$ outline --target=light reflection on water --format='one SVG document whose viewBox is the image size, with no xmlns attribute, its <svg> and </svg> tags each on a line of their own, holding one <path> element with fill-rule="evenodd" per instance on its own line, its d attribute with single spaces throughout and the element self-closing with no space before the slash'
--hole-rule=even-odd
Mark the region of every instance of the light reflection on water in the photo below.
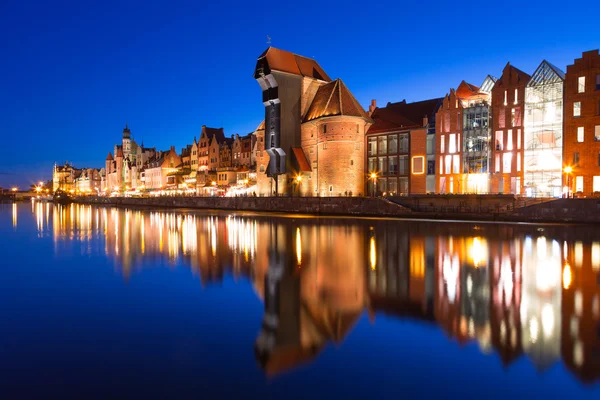
<svg viewBox="0 0 600 400">
<path fill-rule="evenodd" d="M 264 304 L 263 323 L 255 343 L 255 355 L 268 376 L 291 370 L 315 358 L 328 342 L 341 343 L 365 310 L 374 319 L 379 313 L 434 322 L 458 343 L 475 342 L 483 354 L 496 353 L 504 365 L 510 365 L 524 354 L 539 371 L 544 371 L 560 360 L 583 383 L 597 382 L 600 376 L 600 239 L 590 227 L 566 231 L 560 226 L 535 227 L 531 225 L 453 224 L 375 220 L 313 219 L 292 219 L 257 216 L 108 209 L 83 205 L 59 206 L 37 203 L 32 206 L 39 236 L 52 235 L 55 252 L 60 252 L 65 242 L 75 240 L 87 244 L 81 248 L 90 256 L 100 252 L 113 259 L 125 279 L 129 279 L 151 259 L 161 257 L 171 262 L 183 260 L 204 285 L 220 281 L 226 273 L 249 279 Z M 18 229 L 17 210 L 13 205 L 12 227 Z"/>
</svg>

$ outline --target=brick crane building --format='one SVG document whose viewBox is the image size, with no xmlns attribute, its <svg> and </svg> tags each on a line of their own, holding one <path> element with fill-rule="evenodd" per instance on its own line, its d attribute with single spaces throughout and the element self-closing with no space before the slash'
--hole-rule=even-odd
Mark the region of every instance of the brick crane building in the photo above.
<svg viewBox="0 0 600 400">
<path fill-rule="evenodd" d="M 340 79 L 332 80 L 315 60 L 304 57 L 270 46 L 257 60 L 254 77 L 261 86 L 265 108 L 265 136 L 264 151 L 268 156 L 268 162 L 264 172 L 258 171 L 258 193 L 263 194 L 274 194 L 313 196 L 334 196 L 346 194 L 361 194 L 364 190 L 365 177 L 364 164 L 364 145 L 365 133 L 372 121 Z M 268 188 L 260 174 L 266 174 L 270 179 Z"/>
</svg>

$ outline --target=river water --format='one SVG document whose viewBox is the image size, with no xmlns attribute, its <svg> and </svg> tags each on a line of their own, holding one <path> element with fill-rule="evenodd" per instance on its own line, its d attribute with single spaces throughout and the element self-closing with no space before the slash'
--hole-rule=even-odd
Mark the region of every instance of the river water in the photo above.
<svg viewBox="0 0 600 400">
<path fill-rule="evenodd" d="M 65 206 L 37 203 L 0 205 L 0 322 L 0 398 L 218 398 L 372 398 L 478 396 L 493 398 L 541 396 L 600 399 L 600 230 L 592 226 L 471 223 L 344 218 L 308 218 L 304 216 L 161 210 L 129 210 L 78 205 Z"/>
</svg>

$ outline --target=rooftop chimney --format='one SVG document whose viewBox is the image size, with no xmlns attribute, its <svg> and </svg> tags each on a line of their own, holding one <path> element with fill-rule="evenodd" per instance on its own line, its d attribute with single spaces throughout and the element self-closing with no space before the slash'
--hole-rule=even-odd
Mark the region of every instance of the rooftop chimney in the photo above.
<svg viewBox="0 0 600 400">
<path fill-rule="evenodd" d="M 369 111 L 368 114 L 370 117 L 373 113 L 377 105 L 376 104 L 376 99 L 372 99 L 371 103 L 369 107 Z"/>
</svg>

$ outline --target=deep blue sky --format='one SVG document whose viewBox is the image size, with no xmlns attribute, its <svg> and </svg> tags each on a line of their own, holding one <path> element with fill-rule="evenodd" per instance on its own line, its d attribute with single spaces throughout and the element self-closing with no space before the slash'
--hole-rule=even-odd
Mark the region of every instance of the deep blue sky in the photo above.
<svg viewBox="0 0 600 400">
<path fill-rule="evenodd" d="M 0 186 L 23 185 L 50 177 L 53 163 L 67 160 L 79 166 L 102 167 L 107 153 L 119 139 L 126 120 L 136 140 L 164 149 L 173 143 L 178 149 L 191 142 L 202 126 L 224 127 L 227 134 L 252 132 L 263 116 L 259 85 L 252 78 L 256 57 L 267 47 L 266 34 L 270 35 L 274 46 L 316 59 L 333 79 L 340 76 L 365 108 L 374 97 L 381 106 L 390 101 L 414 101 L 441 96 L 463 79 L 479 85 L 487 74 L 498 76 L 507 61 L 531 74 L 544 57 L 563 69 L 583 51 L 600 47 L 600 33 L 594 20 L 587 17 L 600 9 L 595 1 L 578 2 L 576 7 L 565 7 L 565 3 L 511 4 L 479 3 L 477 9 L 466 10 L 455 2 L 327 2 L 245 2 L 215 1 L 203 4 L 199 1 L 45 1 L 5 0 L 0 3 L 0 89 L 1 129 Z"/>
</svg>

